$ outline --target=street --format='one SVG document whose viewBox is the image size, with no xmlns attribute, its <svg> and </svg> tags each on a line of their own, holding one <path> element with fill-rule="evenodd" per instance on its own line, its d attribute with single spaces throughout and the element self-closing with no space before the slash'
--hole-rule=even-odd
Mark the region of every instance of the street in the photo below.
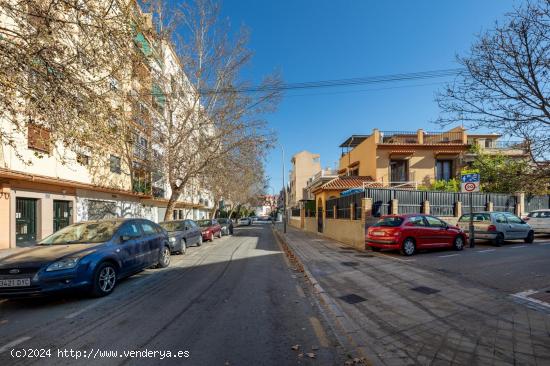
<svg viewBox="0 0 550 366">
<path fill-rule="evenodd" d="M 97 299 L 69 295 L 62 297 L 22 300 L 4 300 L 0 302 L 0 364 L 8 365 L 31 364 L 76 364 L 86 360 L 76 361 L 74 357 L 58 357 L 58 350 L 81 351 L 81 357 L 97 358 L 93 364 L 156 364 L 160 358 L 127 357 L 121 352 L 134 350 L 183 351 L 188 351 L 188 358 L 163 359 L 163 364 L 230 365 L 340 364 L 341 351 L 330 334 L 324 331 L 323 321 L 307 296 L 308 287 L 303 284 L 299 275 L 290 269 L 271 232 L 271 225 L 257 225 L 236 229 L 234 236 L 217 239 L 202 246 L 189 248 L 186 255 L 172 257 L 172 264 L 164 270 L 148 270 L 121 282 L 112 295 Z M 10 355 L 12 349 L 51 349 L 51 357 L 39 358 L 15 358 Z M 118 351 L 116 358 L 99 357 L 97 351 Z M 311 359 L 304 353 L 313 353 L 316 359 Z M 293 345 L 300 345 L 299 351 L 291 349 Z"/>
</svg>

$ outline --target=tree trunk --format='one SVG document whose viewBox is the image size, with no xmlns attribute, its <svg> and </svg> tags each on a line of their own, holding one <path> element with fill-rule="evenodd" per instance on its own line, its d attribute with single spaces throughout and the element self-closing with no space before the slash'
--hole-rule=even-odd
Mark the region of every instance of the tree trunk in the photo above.
<svg viewBox="0 0 550 366">
<path fill-rule="evenodd" d="M 172 215 L 172 213 L 176 205 L 176 204 L 181 192 L 181 189 L 172 189 L 171 195 L 169 199 L 166 211 L 164 217 L 164 221 L 169 221 Z"/>
<path fill-rule="evenodd" d="M 215 215 L 218 209 L 218 203 L 217 200 L 214 204 L 214 205 L 210 212 L 210 218 L 215 218 Z"/>
</svg>

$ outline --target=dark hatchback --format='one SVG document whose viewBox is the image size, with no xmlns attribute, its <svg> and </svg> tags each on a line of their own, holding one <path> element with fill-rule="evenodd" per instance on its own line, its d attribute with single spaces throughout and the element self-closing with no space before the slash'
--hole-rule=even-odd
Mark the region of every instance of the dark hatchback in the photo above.
<svg viewBox="0 0 550 366">
<path fill-rule="evenodd" d="M 192 220 L 175 220 L 173 221 L 168 221 L 160 223 L 160 226 L 168 232 L 170 248 L 172 252 L 181 253 L 186 253 L 186 248 L 190 245 L 195 245 L 200 246 L 203 242 L 201 229 L 197 223 Z"/>
<path fill-rule="evenodd" d="M 127 277 L 151 266 L 166 267 L 170 262 L 170 253 L 167 232 L 158 225 L 146 219 L 116 219 L 110 220 L 83 222 L 68 226 L 47 237 L 36 245 L 0 259 L 0 297 L 17 297 L 48 294 L 59 291 L 80 289 L 88 291 L 95 296 L 104 296 L 111 293 L 120 279 Z"/>
</svg>

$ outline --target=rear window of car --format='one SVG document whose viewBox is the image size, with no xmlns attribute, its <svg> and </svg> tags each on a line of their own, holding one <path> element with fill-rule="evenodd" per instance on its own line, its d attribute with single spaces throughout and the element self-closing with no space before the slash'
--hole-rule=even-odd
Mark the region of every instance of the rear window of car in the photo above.
<svg viewBox="0 0 550 366">
<path fill-rule="evenodd" d="M 378 227 L 397 227 L 401 225 L 403 223 L 404 219 L 401 217 L 386 217 L 381 219 L 373 225 L 371 226 Z"/>
<path fill-rule="evenodd" d="M 473 221 L 476 222 L 490 221 L 490 214 L 486 213 L 474 213 L 473 216 Z M 462 215 L 458 221 L 461 222 L 469 222 L 470 220 L 470 214 L 464 214 L 466 215 Z"/>
</svg>

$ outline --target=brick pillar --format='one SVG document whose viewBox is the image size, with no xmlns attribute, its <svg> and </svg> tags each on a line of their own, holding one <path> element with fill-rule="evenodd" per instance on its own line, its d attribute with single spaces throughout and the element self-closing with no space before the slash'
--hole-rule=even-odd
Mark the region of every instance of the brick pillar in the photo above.
<svg viewBox="0 0 550 366">
<path fill-rule="evenodd" d="M 487 211 L 492 212 L 494 207 L 494 205 L 492 201 L 488 201 L 487 204 L 487 208 L 486 206 Z"/>
<path fill-rule="evenodd" d="M 423 201 L 423 212 L 424 214 L 428 214 L 429 216 L 430 212 L 430 202 L 428 200 L 424 200 L 426 201 Z"/>
<path fill-rule="evenodd" d="M 424 130 L 422 129 L 418 129 L 417 132 L 417 143 L 421 145 L 424 144 Z"/>
<path fill-rule="evenodd" d="M 455 205 L 454 216 L 456 217 L 460 217 L 462 214 L 462 203 L 461 201 L 457 201 L 456 203 L 455 201 Z"/>
<path fill-rule="evenodd" d="M 333 207 L 333 219 L 337 219 L 337 207 L 335 204 Z"/>
<path fill-rule="evenodd" d="M 363 224 L 365 224 L 367 219 L 368 218 L 372 216 L 372 198 L 363 198 L 362 201 L 362 220 Z"/>
<path fill-rule="evenodd" d="M 395 215 L 398 214 L 398 199 L 392 199 L 391 202 L 390 213 Z"/>
<path fill-rule="evenodd" d="M 350 220 L 354 220 L 355 216 L 355 206 L 352 202 L 350 205 Z"/>
<path fill-rule="evenodd" d="M 520 193 L 516 193 L 517 200 L 516 207 L 516 215 L 521 216 L 526 213 L 525 210 L 525 193 L 523 192 L 518 192 Z"/>
</svg>

